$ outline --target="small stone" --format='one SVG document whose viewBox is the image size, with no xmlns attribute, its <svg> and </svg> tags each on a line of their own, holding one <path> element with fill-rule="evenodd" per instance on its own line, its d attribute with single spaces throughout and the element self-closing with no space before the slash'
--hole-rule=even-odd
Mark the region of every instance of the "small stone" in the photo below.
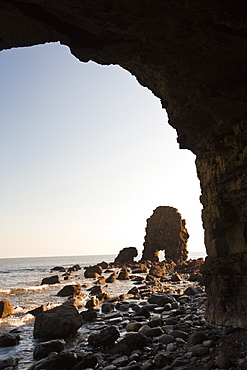
<svg viewBox="0 0 247 370">
<path fill-rule="evenodd" d="M 112 361 L 112 364 L 118 367 L 126 366 L 129 362 L 129 360 L 128 356 L 122 356 L 120 357 L 119 357 Z"/>
<path fill-rule="evenodd" d="M 128 364 L 127 366 L 121 367 L 121 370 L 139 370 L 141 369 L 139 365 L 135 363 L 136 364 Z"/>
<path fill-rule="evenodd" d="M 220 354 L 216 356 L 215 361 L 217 366 L 222 369 L 228 369 L 233 366 L 233 364 L 232 362 L 226 353 L 222 352 Z"/>
<path fill-rule="evenodd" d="M 173 310 L 172 309 L 172 304 L 170 303 L 166 303 L 164 307 L 164 310 L 167 311 Z"/>
<path fill-rule="evenodd" d="M 114 311 L 114 305 L 111 303 L 103 303 L 101 307 L 102 312 L 105 314 L 106 314 L 110 313 Z"/>
<path fill-rule="evenodd" d="M 93 308 L 89 308 L 87 311 L 83 311 L 79 314 L 82 316 L 83 320 L 83 321 L 90 322 L 97 318 L 97 313 Z"/>
<path fill-rule="evenodd" d="M 154 363 L 157 367 L 161 368 L 167 365 L 171 364 L 172 360 L 172 357 L 166 352 L 159 352 L 154 358 Z"/>
<path fill-rule="evenodd" d="M 164 334 L 159 337 L 159 342 L 163 344 L 167 344 L 172 343 L 176 340 L 175 339 L 172 335 L 166 334 Z"/>
<path fill-rule="evenodd" d="M 154 364 L 152 360 L 148 360 L 142 363 L 142 370 L 153 370 L 154 368 Z"/>
<path fill-rule="evenodd" d="M 115 370 L 118 368 L 114 365 L 111 364 L 105 367 L 104 366 L 102 370 Z"/>
<path fill-rule="evenodd" d="M 190 350 L 191 351 L 193 356 L 197 357 L 204 356 L 208 354 L 209 354 L 209 348 L 205 346 L 201 345 L 195 345 L 191 347 Z"/>
<path fill-rule="evenodd" d="M 179 345 L 186 343 L 184 342 L 186 341 L 181 338 L 176 338 L 175 340 L 178 345 L 181 344 Z"/>
<path fill-rule="evenodd" d="M 164 324 L 163 320 L 160 318 L 153 318 L 156 316 L 154 315 L 152 319 L 148 322 L 148 324 L 151 328 L 159 326 L 163 326 Z"/>
<path fill-rule="evenodd" d="M 222 335 L 227 335 L 231 334 L 236 330 L 232 327 L 225 327 L 222 331 Z"/>
<path fill-rule="evenodd" d="M 127 324 L 125 328 L 127 332 L 133 331 L 135 332 L 139 330 L 142 326 L 142 324 L 138 322 L 134 321 L 136 322 L 131 322 L 128 324 Z"/>
<path fill-rule="evenodd" d="M 145 333 L 146 336 L 149 337 L 158 337 L 162 335 L 163 333 L 164 335 L 164 332 L 161 327 L 155 327 L 153 328 L 149 328 Z"/>
<path fill-rule="evenodd" d="M 171 277 L 171 281 L 174 282 L 178 282 L 183 280 L 181 276 L 182 275 L 180 275 L 177 273 L 173 273 Z"/>
<path fill-rule="evenodd" d="M 205 333 L 201 332 L 196 332 L 192 334 L 191 334 L 188 340 L 188 345 L 192 345 L 201 344 L 202 342 L 207 340 L 207 337 Z"/>
<path fill-rule="evenodd" d="M 166 350 L 170 352 L 171 352 L 176 350 L 177 348 L 176 344 L 174 343 L 169 343 L 168 345 L 167 343 Z"/>
<path fill-rule="evenodd" d="M 148 342 L 148 338 L 144 335 L 140 333 L 127 333 L 124 338 L 119 341 L 111 350 L 113 354 L 117 354 L 130 355 L 134 349 L 140 349 L 146 346 Z"/>
<path fill-rule="evenodd" d="M 199 293 L 198 289 L 194 287 L 188 287 L 184 292 L 184 294 L 190 296 L 195 295 Z"/>
<path fill-rule="evenodd" d="M 187 340 L 188 336 L 189 335 L 185 332 L 181 330 L 174 330 L 168 334 L 172 335 L 175 338 L 181 338 L 185 340 Z"/>
<path fill-rule="evenodd" d="M 150 312 L 144 307 L 142 308 L 133 315 L 133 317 L 136 316 L 144 316 L 145 318 L 149 318 L 150 316 Z"/>
<path fill-rule="evenodd" d="M 41 285 L 47 284 L 50 285 L 56 284 L 60 283 L 60 280 L 58 275 L 54 275 L 54 276 L 47 277 L 42 279 Z"/>
<path fill-rule="evenodd" d="M 145 324 L 146 325 L 142 325 L 140 329 L 139 328 L 138 332 L 144 334 L 151 328 L 149 326 Z"/>
<path fill-rule="evenodd" d="M 91 308 L 98 307 L 100 303 L 98 298 L 94 297 L 92 299 L 88 300 L 85 306 L 85 308 Z"/>
</svg>

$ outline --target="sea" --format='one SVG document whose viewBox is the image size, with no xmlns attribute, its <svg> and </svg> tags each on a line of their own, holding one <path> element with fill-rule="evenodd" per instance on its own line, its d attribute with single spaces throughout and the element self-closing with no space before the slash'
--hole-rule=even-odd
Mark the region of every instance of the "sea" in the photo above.
<svg viewBox="0 0 247 370">
<path fill-rule="evenodd" d="M 19 365 L 18 369 L 27 369 L 33 362 L 32 354 L 37 341 L 33 337 L 34 316 L 27 312 L 42 305 L 47 305 L 50 309 L 65 302 L 65 298 L 57 296 L 58 291 L 65 285 L 76 284 L 85 285 L 83 293 L 88 294 L 87 287 L 92 286 L 94 280 L 84 278 L 84 268 L 104 261 L 109 263 L 114 261 L 116 255 L 86 255 L 84 256 L 63 256 L 43 257 L 21 258 L 0 258 L 0 301 L 6 299 L 11 303 L 15 310 L 13 315 L 0 319 L 0 334 L 15 329 L 19 329 L 21 339 L 19 345 L 8 347 L 0 347 L 0 360 L 4 360 L 10 356 L 15 356 L 19 357 Z M 130 281 L 117 281 L 113 284 L 108 284 L 106 291 L 112 296 L 117 296 L 127 292 L 134 284 Z M 64 280 L 63 273 L 51 270 L 56 266 L 60 266 L 66 269 L 77 264 L 80 266 L 81 270 L 71 274 L 72 279 L 68 280 Z M 52 285 L 41 285 L 42 279 L 53 275 L 59 275 L 60 283 Z M 204 252 L 191 252 L 188 257 L 194 259 L 206 256 Z M 135 259 L 138 261 L 141 256 L 139 256 Z M 84 301 L 80 301 L 83 306 Z M 84 331 L 82 327 L 79 331 Z"/>
</svg>

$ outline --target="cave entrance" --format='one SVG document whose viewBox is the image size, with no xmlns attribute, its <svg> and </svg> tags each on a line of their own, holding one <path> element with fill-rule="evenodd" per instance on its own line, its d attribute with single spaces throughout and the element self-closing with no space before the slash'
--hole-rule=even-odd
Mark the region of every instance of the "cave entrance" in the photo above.
<svg viewBox="0 0 247 370">
<path fill-rule="evenodd" d="M 2 88 L 1 109 L 2 114 L 1 125 L 1 157 L 6 159 L 1 165 L 3 183 L 1 191 L 4 201 L 1 208 L 6 217 L 4 222 L 6 251 L 12 250 L 13 256 L 23 248 L 30 257 L 40 247 L 41 255 L 58 254 L 100 254 L 107 249 L 107 253 L 115 253 L 123 247 L 133 245 L 142 250 L 146 219 L 159 204 L 174 205 L 180 209 L 186 219 L 191 236 L 190 244 L 192 249 L 199 245 L 203 248 L 203 232 L 201 224 L 201 205 L 199 201 L 200 189 L 194 162 L 194 155 L 187 150 L 180 150 L 176 141 L 176 132 L 167 122 L 166 114 L 157 98 L 146 88 L 142 87 L 131 74 L 117 66 L 101 66 L 92 62 L 85 64 L 77 60 L 66 47 L 59 44 L 48 44 L 32 47 L 7 50 L 1 53 L 1 84 Z M 189 179 L 181 185 L 181 178 Z M 33 251 L 34 243 L 38 248 Z"/>
</svg>

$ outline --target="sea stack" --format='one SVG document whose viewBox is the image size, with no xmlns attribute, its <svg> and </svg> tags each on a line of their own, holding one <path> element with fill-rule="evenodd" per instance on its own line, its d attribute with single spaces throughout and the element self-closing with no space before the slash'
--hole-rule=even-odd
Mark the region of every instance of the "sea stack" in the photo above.
<svg viewBox="0 0 247 370">
<path fill-rule="evenodd" d="M 146 233 L 143 252 L 142 256 L 142 260 L 159 261 L 159 251 L 165 251 L 165 259 L 177 262 L 186 261 L 188 253 L 187 248 L 187 243 L 189 236 L 188 232 L 185 226 L 185 220 L 181 216 L 177 209 L 169 206 L 161 206 L 155 209 L 151 217 L 147 220 Z"/>
</svg>

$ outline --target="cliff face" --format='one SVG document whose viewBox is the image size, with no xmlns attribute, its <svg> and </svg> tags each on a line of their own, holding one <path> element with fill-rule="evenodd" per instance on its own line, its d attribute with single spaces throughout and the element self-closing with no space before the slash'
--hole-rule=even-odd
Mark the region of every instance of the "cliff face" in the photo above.
<svg viewBox="0 0 247 370">
<path fill-rule="evenodd" d="M 92 60 L 104 64 L 118 64 L 135 75 L 139 82 L 150 89 L 161 101 L 162 106 L 167 110 L 170 124 L 177 130 L 180 147 L 192 150 L 197 156 L 196 164 L 202 188 L 203 218 L 206 248 L 209 256 L 206 263 L 208 276 L 215 277 L 207 280 L 206 288 L 210 299 L 222 292 L 221 287 L 223 270 L 219 268 L 215 276 L 215 261 L 220 264 L 237 254 L 246 255 L 247 229 L 246 144 L 247 140 L 246 115 L 246 82 L 247 78 L 246 59 L 246 10 L 244 1 L 208 0 L 175 0 L 167 1 L 133 0 L 117 1 L 75 0 L 71 2 L 64 0 L 57 1 L 45 0 L 0 0 L 0 49 L 58 41 L 70 47 L 72 53 L 82 61 Z M 222 303 L 219 307 L 221 314 L 226 313 L 231 318 L 247 312 L 247 303 L 243 300 L 241 311 L 238 305 L 234 304 L 229 309 L 222 294 Z M 244 277 L 235 269 L 231 269 L 232 279 L 245 286 Z M 241 271 L 246 271 L 247 265 L 246 258 L 243 258 L 244 267 Z M 212 315 L 213 320 L 217 321 L 220 315 Z"/>
<path fill-rule="evenodd" d="M 160 206 L 154 210 L 153 214 L 147 221 L 146 233 L 142 258 L 144 260 L 159 261 L 159 256 L 158 258 L 159 251 L 165 251 L 165 258 L 178 262 L 185 261 L 187 258 L 187 242 L 189 235 L 185 226 L 185 220 L 182 219 L 180 214 L 177 209 L 167 206 Z"/>
</svg>

